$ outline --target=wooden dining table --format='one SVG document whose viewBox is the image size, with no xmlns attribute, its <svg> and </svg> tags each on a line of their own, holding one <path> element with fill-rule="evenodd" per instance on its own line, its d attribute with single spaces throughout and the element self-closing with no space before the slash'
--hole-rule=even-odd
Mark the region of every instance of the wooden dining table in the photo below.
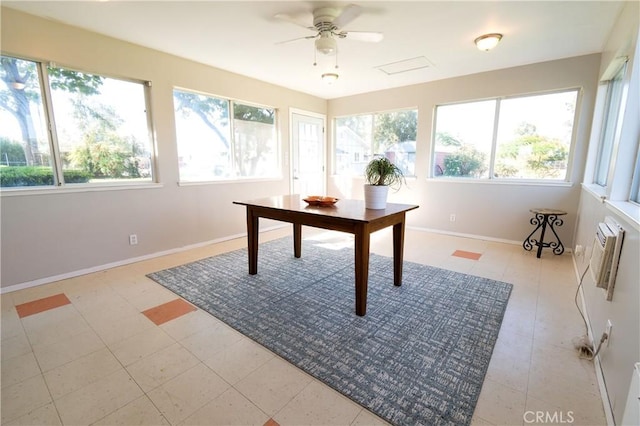
<svg viewBox="0 0 640 426">
<path fill-rule="evenodd" d="M 294 257 L 301 258 L 302 225 L 354 234 L 355 246 L 355 311 L 358 316 L 366 315 L 370 243 L 370 234 L 393 225 L 394 286 L 402 285 L 402 272 L 405 222 L 407 212 L 418 208 L 418 205 L 387 203 L 386 208 L 378 210 L 366 209 L 363 200 L 342 199 L 332 205 L 318 206 L 310 205 L 299 195 L 281 195 L 245 201 L 234 201 L 234 204 L 246 206 L 248 245 L 248 264 L 249 274 L 254 275 L 258 273 L 259 218 L 263 218 L 286 222 L 293 224 L 293 241 Z"/>
</svg>

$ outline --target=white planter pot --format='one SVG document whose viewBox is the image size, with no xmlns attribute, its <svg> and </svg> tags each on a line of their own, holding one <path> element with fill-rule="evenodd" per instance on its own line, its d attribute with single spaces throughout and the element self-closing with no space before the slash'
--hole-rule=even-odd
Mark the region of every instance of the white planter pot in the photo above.
<svg viewBox="0 0 640 426">
<path fill-rule="evenodd" d="M 365 184 L 364 187 L 365 207 L 368 209 L 385 209 L 388 191 L 388 186 L 382 186 Z"/>
</svg>

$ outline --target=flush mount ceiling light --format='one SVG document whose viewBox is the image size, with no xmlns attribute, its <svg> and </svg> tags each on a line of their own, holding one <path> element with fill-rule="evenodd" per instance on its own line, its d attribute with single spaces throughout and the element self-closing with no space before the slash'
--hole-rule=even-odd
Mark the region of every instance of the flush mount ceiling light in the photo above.
<svg viewBox="0 0 640 426">
<path fill-rule="evenodd" d="M 498 33 L 489 33 L 491 34 L 486 34 L 479 37 L 474 40 L 475 43 L 478 49 L 484 51 L 488 51 L 494 48 L 500 41 L 503 35 Z"/>
<path fill-rule="evenodd" d="M 338 79 L 339 75 L 335 73 L 323 73 L 321 77 L 323 81 L 324 82 L 328 84 L 332 84 Z"/>
</svg>

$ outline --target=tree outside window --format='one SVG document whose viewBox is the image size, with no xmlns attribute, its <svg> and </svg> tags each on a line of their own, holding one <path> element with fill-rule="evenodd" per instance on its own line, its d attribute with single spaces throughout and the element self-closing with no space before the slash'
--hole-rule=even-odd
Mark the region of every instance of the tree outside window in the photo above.
<svg viewBox="0 0 640 426">
<path fill-rule="evenodd" d="M 174 96 L 180 179 L 184 182 L 201 182 L 231 179 L 273 177 L 279 175 L 278 147 L 276 133 L 276 109 L 250 105 L 208 95 L 174 89 Z"/>
</svg>

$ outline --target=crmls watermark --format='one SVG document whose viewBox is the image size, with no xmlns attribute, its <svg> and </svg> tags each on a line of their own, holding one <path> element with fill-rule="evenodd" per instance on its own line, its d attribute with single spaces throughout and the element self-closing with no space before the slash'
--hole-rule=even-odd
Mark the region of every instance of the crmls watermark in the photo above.
<svg viewBox="0 0 640 426">
<path fill-rule="evenodd" d="M 573 424 L 574 420 L 573 411 L 556 411 L 552 412 L 546 411 L 526 411 L 523 416 L 524 422 L 528 424 L 536 423 L 543 424 L 547 423 L 560 424 Z"/>
</svg>

